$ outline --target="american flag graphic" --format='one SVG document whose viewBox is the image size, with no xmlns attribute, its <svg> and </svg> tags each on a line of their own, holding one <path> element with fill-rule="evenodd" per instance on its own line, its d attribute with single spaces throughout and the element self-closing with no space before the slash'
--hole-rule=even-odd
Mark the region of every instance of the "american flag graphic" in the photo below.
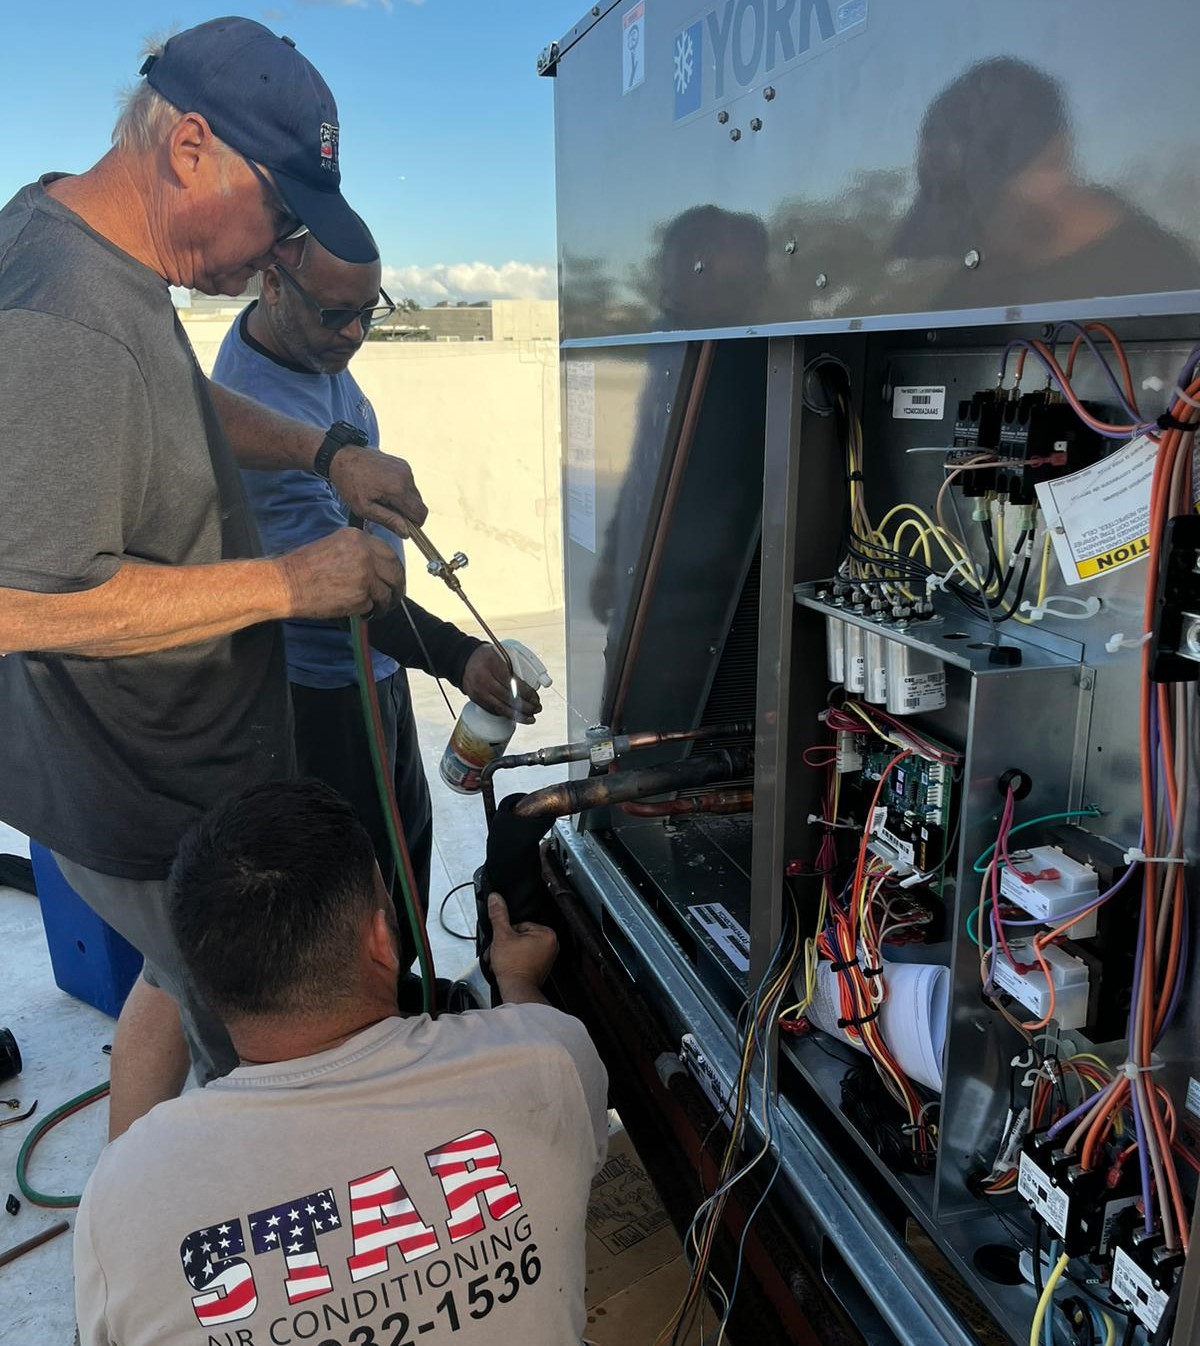
<svg viewBox="0 0 1200 1346">
<path fill-rule="evenodd" d="M 287 1273 L 285 1287 L 289 1303 L 294 1304 L 331 1292 L 332 1282 L 328 1269 L 322 1265 L 316 1241 L 323 1232 L 340 1227 L 341 1222 L 332 1188 L 252 1213 L 249 1218 L 252 1242 L 255 1254 L 283 1251 Z"/>
<path fill-rule="evenodd" d="M 423 1222 L 394 1168 L 389 1168 L 355 1180 L 349 1186 L 354 1253 L 347 1262 L 355 1282 L 387 1271 L 391 1246 L 399 1247 L 406 1263 L 437 1250 L 439 1243 L 435 1231 Z"/>
<path fill-rule="evenodd" d="M 476 1130 L 427 1153 L 426 1159 L 430 1169 L 440 1180 L 449 1209 L 447 1228 L 452 1243 L 478 1234 L 485 1226 L 479 1200 L 481 1195 L 493 1219 L 501 1220 L 523 1205 L 518 1191 L 502 1170 L 500 1150 L 494 1136 L 486 1130 Z"/>
<path fill-rule="evenodd" d="M 205 1292 L 193 1297 L 194 1311 L 201 1325 L 208 1327 L 240 1320 L 253 1314 L 257 1306 L 257 1295 L 251 1266 L 240 1255 L 246 1252 L 240 1219 L 195 1231 L 181 1243 L 180 1255 L 185 1275 L 193 1288 Z"/>
</svg>

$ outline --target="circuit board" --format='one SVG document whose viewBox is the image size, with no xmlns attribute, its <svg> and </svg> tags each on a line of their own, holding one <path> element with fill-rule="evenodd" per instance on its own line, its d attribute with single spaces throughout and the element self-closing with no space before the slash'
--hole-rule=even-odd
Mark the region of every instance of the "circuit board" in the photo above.
<svg viewBox="0 0 1200 1346">
<path fill-rule="evenodd" d="M 888 770 L 898 750 L 870 732 L 838 734 L 837 769 L 842 779 L 842 814 L 870 831 L 869 851 L 890 863 L 899 874 L 916 872 L 931 875 L 930 885 L 940 896 L 944 882 L 947 845 L 953 829 L 953 770 L 948 764 L 913 754 Z M 885 774 L 877 803 L 872 804 L 878 784 Z"/>
</svg>

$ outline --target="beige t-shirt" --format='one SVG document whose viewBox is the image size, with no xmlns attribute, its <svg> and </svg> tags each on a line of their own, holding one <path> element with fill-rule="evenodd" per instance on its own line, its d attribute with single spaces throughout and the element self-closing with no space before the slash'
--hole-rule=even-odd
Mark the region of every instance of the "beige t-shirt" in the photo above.
<svg viewBox="0 0 1200 1346">
<path fill-rule="evenodd" d="M 582 1024 L 548 1007 L 526 1004 L 439 1018 L 387 1019 L 327 1053 L 285 1063 L 248 1067 L 156 1108 L 104 1151 L 83 1197 L 75 1232 L 76 1300 L 81 1346 L 393 1346 L 517 1342 L 525 1346 L 564 1346 L 581 1341 L 584 1325 L 584 1234 L 589 1186 L 607 1150 L 606 1073 Z"/>
</svg>

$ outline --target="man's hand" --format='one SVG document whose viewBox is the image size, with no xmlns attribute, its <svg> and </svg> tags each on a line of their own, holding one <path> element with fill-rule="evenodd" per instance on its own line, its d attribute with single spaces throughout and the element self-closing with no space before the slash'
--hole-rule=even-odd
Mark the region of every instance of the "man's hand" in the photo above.
<svg viewBox="0 0 1200 1346">
<path fill-rule="evenodd" d="M 502 997 L 508 1003 L 546 1003 L 539 989 L 549 975 L 557 955 L 558 945 L 554 931 L 545 926 L 523 921 L 514 927 L 509 922 L 507 904 L 497 892 L 488 895 L 488 916 L 492 926 L 493 937 L 488 956 Z"/>
<path fill-rule="evenodd" d="M 427 517 L 428 510 L 415 484 L 412 472 L 407 462 L 375 450 L 346 445 L 334 456 L 330 470 L 332 484 L 350 511 L 361 518 L 378 524 L 401 536 L 407 536 L 410 524 L 422 525 Z"/>
<path fill-rule="evenodd" d="M 485 644 L 474 651 L 468 660 L 463 673 L 462 691 L 477 705 L 486 711 L 525 724 L 532 724 L 542 707 L 536 690 L 519 679 L 516 680 L 517 698 L 514 702 L 508 665 L 494 646 Z"/>
<path fill-rule="evenodd" d="M 342 617 L 352 614 L 362 615 L 386 612 L 405 593 L 405 574 L 403 565 L 393 548 L 381 539 L 352 528 L 344 528 L 281 557 L 275 563 L 281 571 L 290 599 L 289 616 L 313 619 Z"/>
</svg>

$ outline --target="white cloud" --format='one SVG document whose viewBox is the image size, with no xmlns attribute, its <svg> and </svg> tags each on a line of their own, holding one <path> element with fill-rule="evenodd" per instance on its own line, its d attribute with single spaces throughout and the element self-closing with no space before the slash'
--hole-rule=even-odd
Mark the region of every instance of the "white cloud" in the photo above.
<svg viewBox="0 0 1200 1346">
<path fill-rule="evenodd" d="M 300 0 L 301 5 L 305 7 L 350 7 L 364 9 L 371 7 L 373 3 L 377 3 L 385 10 L 391 12 L 394 8 L 394 0 Z M 413 5 L 425 4 L 425 0 L 403 0 L 403 2 Z"/>
<path fill-rule="evenodd" d="M 498 266 L 477 262 L 468 262 L 427 266 L 384 266 L 383 284 L 395 298 L 410 297 L 428 305 L 444 300 L 473 302 L 496 299 L 554 299 L 556 292 L 556 273 L 552 266 L 510 261 Z"/>
</svg>

